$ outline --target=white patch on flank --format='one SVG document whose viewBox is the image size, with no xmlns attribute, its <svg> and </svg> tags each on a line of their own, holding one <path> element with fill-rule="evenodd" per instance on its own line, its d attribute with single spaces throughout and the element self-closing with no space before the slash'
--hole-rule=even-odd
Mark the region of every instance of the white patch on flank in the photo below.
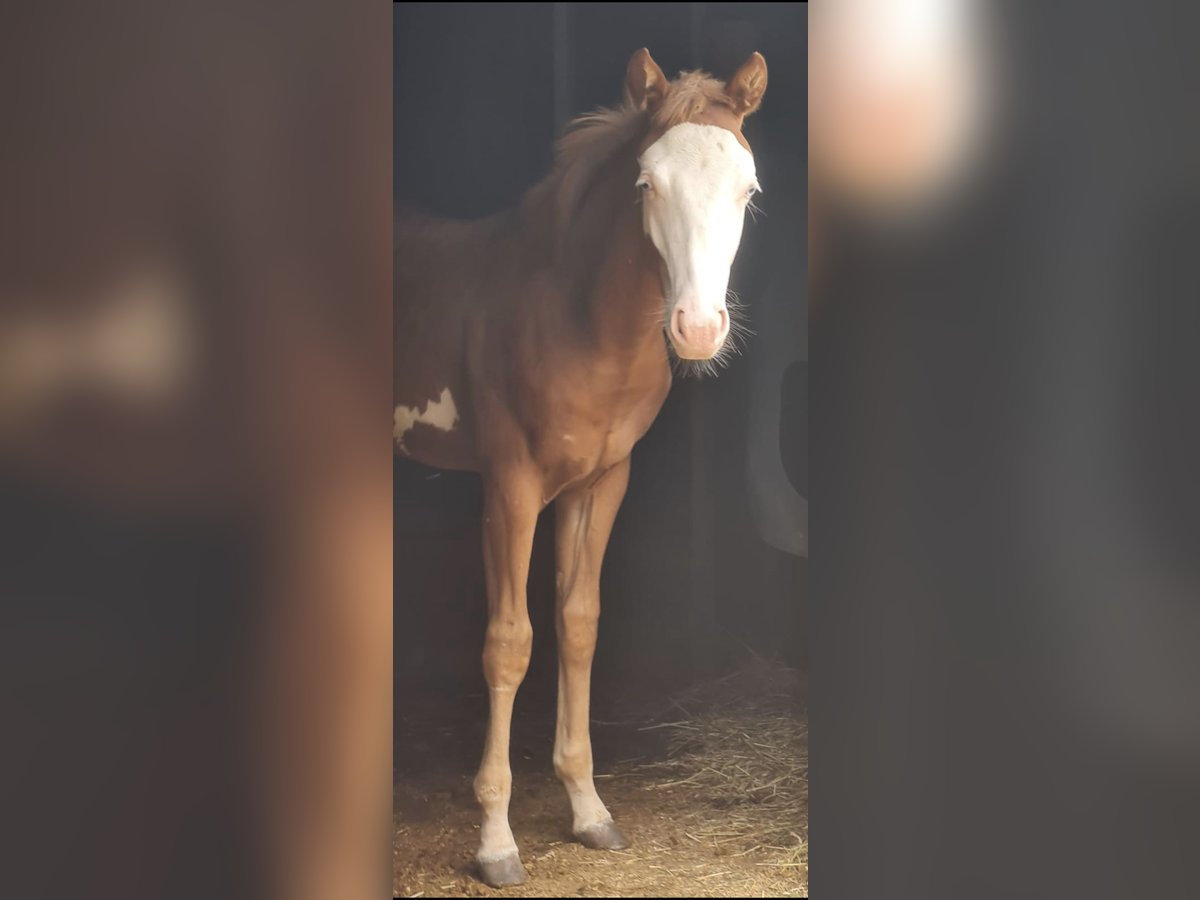
<svg viewBox="0 0 1200 900">
<path fill-rule="evenodd" d="M 438 399 L 429 401 L 421 407 L 396 406 L 394 413 L 394 438 L 402 451 L 406 452 L 404 445 L 404 437 L 417 423 L 424 423 L 447 432 L 454 428 L 458 420 L 457 410 L 449 388 L 444 388 Z"/>
</svg>

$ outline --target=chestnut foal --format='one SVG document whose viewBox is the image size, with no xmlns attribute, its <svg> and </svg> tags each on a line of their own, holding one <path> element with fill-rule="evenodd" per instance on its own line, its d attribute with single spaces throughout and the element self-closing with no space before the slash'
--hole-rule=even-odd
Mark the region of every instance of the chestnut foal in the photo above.
<svg viewBox="0 0 1200 900">
<path fill-rule="evenodd" d="M 533 635 L 526 605 L 526 584 L 536 519 L 556 499 L 557 615 L 559 682 L 554 766 L 570 797 L 575 837 L 590 848 L 621 849 L 628 844 L 594 789 L 589 725 L 590 673 L 599 619 L 599 580 L 604 551 L 628 481 L 631 449 L 653 422 L 671 385 L 673 352 L 676 369 L 712 370 L 733 349 L 727 285 L 747 206 L 758 189 L 753 157 L 741 130 L 744 117 L 758 109 L 767 83 L 766 61 L 755 52 L 726 84 L 695 71 L 670 82 L 643 48 L 628 63 L 623 106 L 579 118 L 557 144 L 554 170 L 511 211 L 477 222 L 451 222 L 401 214 L 396 221 L 394 280 L 395 321 L 394 444 L 399 455 L 441 468 L 477 471 L 482 474 L 484 551 L 489 617 L 482 663 L 490 695 L 490 720 L 475 792 L 484 813 L 478 859 L 483 880 L 493 887 L 522 883 L 526 875 L 507 819 L 511 784 L 509 737 L 514 698 L 529 663 Z"/>
</svg>

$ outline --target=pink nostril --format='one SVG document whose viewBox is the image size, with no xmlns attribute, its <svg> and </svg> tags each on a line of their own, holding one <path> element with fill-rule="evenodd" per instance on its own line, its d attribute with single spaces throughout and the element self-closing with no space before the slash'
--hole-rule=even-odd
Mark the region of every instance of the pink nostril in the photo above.
<svg viewBox="0 0 1200 900">
<path fill-rule="evenodd" d="M 677 307 L 672 318 L 672 331 L 675 337 L 680 340 L 686 342 L 686 334 L 683 322 L 684 310 Z"/>
<path fill-rule="evenodd" d="M 703 346 L 714 345 L 724 339 L 729 329 L 729 314 L 725 308 L 717 309 L 709 313 L 698 315 L 694 312 L 685 318 L 685 309 L 678 307 L 673 311 L 670 321 L 670 334 L 673 340 L 684 346 L 696 345 L 697 351 Z"/>
</svg>

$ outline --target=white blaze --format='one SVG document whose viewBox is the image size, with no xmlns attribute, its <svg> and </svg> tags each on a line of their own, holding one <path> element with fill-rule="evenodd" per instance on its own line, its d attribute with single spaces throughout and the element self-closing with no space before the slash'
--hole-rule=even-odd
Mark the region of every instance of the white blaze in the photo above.
<svg viewBox="0 0 1200 900">
<path fill-rule="evenodd" d="M 404 445 L 404 437 L 417 423 L 427 424 L 447 432 L 454 428 L 458 419 L 457 409 L 450 391 L 448 387 L 443 389 L 439 397 L 429 401 L 421 407 L 396 406 L 394 413 L 394 438 L 401 450 L 405 450 Z"/>
<path fill-rule="evenodd" d="M 725 303 L 730 270 L 740 242 L 747 202 L 757 186 L 754 158 L 728 129 L 686 122 L 670 129 L 641 155 L 639 184 L 645 183 L 643 221 L 645 229 L 666 264 L 666 322 L 668 332 L 680 353 L 693 358 L 710 356 L 718 350 L 729 327 Z"/>
</svg>

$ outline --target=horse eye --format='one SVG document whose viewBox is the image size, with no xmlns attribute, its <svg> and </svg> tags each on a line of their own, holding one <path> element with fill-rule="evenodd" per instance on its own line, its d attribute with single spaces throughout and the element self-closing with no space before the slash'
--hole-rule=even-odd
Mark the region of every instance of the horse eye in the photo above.
<svg viewBox="0 0 1200 900">
<path fill-rule="evenodd" d="M 648 193 L 651 189 L 651 185 L 647 179 L 641 179 L 636 183 L 636 187 L 643 193 Z"/>
<path fill-rule="evenodd" d="M 756 194 L 760 192 L 760 187 L 756 184 L 751 184 L 746 191 L 746 197 L 751 198 Z"/>
</svg>

